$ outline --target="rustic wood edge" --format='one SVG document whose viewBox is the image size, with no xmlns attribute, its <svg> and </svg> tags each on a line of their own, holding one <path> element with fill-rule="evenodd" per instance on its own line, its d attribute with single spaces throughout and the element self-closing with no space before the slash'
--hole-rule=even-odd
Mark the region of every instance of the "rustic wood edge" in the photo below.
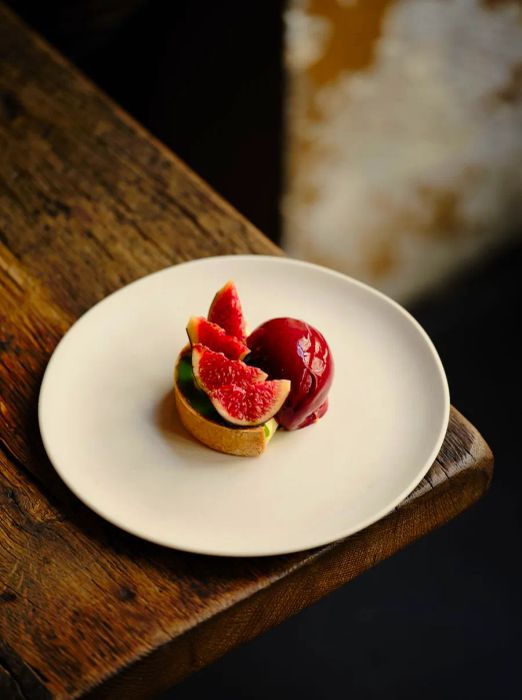
<svg viewBox="0 0 522 700">
<path fill-rule="evenodd" d="M 474 451 L 469 453 L 469 464 L 455 475 L 413 499 L 408 498 L 390 514 L 359 533 L 312 552 L 311 556 L 287 575 L 198 625 L 170 642 L 157 648 L 88 692 L 85 697 L 94 699 L 145 698 L 168 689 L 222 656 L 229 651 L 269 630 L 322 598 L 403 548 L 461 514 L 486 494 L 492 480 L 494 461 L 492 452 L 483 438 L 457 410 L 451 409 L 475 435 Z M 433 509 L 437 511 L 438 519 L 433 517 Z"/>
</svg>

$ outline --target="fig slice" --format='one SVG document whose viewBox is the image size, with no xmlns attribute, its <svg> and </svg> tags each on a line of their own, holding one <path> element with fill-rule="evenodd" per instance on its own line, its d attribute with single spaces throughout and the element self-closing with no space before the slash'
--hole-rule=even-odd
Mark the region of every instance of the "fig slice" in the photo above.
<svg viewBox="0 0 522 700">
<path fill-rule="evenodd" d="M 246 337 L 246 326 L 238 293 L 234 282 L 230 279 L 216 294 L 213 300 L 208 313 L 208 321 L 216 324 L 223 328 L 227 334 L 237 338 L 243 342 Z"/>
<path fill-rule="evenodd" d="M 255 426 L 265 423 L 279 411 L 290 391 L 291 381 L 283 379 L 268 381 L 254 382 L 240 386 L 232 384 L 225 385 L 210 392 L 209 396 L 214 407 L 223 418 L 230 423 L 242 426 Z"/>
<path fill-rule="evenodd" d="M 212 391 L 224 385 L 233 384 L 237 386 L 247 385 L 258 382 L 264 382 L 267 378 L 267 374 L 259 368 L 249 366 L 239 360 L 230 360 L 221 352 L 216 352 L 200 344 L 195 344 L 192 349 L 192 365 L 194 377 L 198 385 L 208 394 Z"/>
<path fill-rule="evenodd" d="M 186 328 L 192 347 L 197 344 L 201 344 L 216 352 L 221 352 L 230 359 L 235 360 L 243 359 L 249 351 L 247 345 L 235 337 L 228 335 L 223 328 L 216 324 L 208 321 L 202 317 L 191 317 Z"/>
</svg>

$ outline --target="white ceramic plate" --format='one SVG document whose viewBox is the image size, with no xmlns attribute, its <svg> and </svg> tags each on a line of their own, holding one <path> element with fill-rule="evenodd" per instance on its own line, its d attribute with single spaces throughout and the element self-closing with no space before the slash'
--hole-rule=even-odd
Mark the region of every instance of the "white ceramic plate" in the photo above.
<svg viewBox="0 0 522 700">
<path fill-rule="evenodd" d="M 235 556 L 272 555 L 307 549 L 352 534 L 387 514 L 418 484 L 435 459 L 446 431 L 449 414 L 449 392 L 443 368 L 431 341 L 413 318 L 393 301 L 363 284 L 321 267 L 284 258 L 253 256 L 229 256 L 204 259 L 175 266 L 143 278 L 103 300 L 76 322 L 56 348 L 43 379 L 39 405 L 40 429 L 48 455 L 63 480 L 80 499 L 100 515 L 129 532 L 162 545 L 200 553 Z M 205 315 L 214 294 L 229 278 L 235 279 L 250 329 L 275 316 L 299 317 L 321 330 L 330 344 L 336 367 L 328 414 L 317 424 L 297 432 L 277 432 L 266 453 L 255 459 L 219 454 L 199 444 L 183 430 L 176 415 L 171 388 L 174 360 L 186 340 L 185 325 L 190 315 Z"/>
</svg>

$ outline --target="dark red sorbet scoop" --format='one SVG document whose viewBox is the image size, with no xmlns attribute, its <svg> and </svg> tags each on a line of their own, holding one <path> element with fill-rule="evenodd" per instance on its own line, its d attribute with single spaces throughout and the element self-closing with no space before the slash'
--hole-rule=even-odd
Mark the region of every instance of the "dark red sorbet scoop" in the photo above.
<svg viewBox="0 0 522 700">
<path fill-rule="evenodd" d="M 323 416 L 328 407 L 327 395 L 333 379 L 334 365 L 330 349 L 324 337 L 317 329 L 302 321 L 291 318 L 276 318 L 263 323 L 247 338 L 247 344 L 251 351 L 246 359 L 246 363 L 260 368 L 268 373 L 270 379 L 288 379 L 292 382 L 289 395 L 276 417 L 280 425 L 289 430 L 302 428 L 314 422 Z"/>
</svg>

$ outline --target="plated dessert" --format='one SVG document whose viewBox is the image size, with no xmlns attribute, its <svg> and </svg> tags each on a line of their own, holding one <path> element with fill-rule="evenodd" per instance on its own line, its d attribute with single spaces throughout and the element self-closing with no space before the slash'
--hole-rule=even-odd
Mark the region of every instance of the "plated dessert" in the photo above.
<svg viewBox="0 0 522 700">
<path fill-rule="evenodd" d="M 82 501 L 113 524 L 158 544 L 203 554 L 241 557 L 285 554 L 318 546 L 356 533 L 394 509 L 426 474 L 440 449 L 448 425 L 449 395 L 444 371 L 433 345 L 415 320 L 389 298 L 339 273 L 280 256 L 233 255 L 192 261 L 161 270 L 131 284 L 100 302 L 70 329 L 55 350 L 44 377 L 38 407 L 42 441 L 57 472 Z M 243 364 L 267 374 L 265 382 L 287 379 L 291 388 L 279 411 L 262 425 L 236 425 L 223 418 L 194 378 L 193 353 L 185 328 L 190 316 L 203 316 L 211 324 L 215 317 L 208 313 L 213 294 L 230 278 L 236 282 L 249 328 L 238 332 Z M 292 420 L 298 426 L 317 418 L 324 409 L 324 373 L 320 373 L 322 342 L 317 349 L 310 333 L 303 333 L 292 350 L 282 351 L 294 322 L 285 321 L 281 337 L 264 339 L 279 353 L 288 354 L 294 374 L 277 374 L 260 358 L 262 347 L 254 348 L 255 328 L 283 316 L 294 316 L 322 331 L 335 357 L 335 375 L 328 394 L 330 405 L 324 417 L 302 429 L 289 430 L 277 421 Z M 176 408 L 172 378 L 176 357 L 185 345 L 187 351 L 179 368 L 178 396 L 192 412 L 185 419 L 197 421 L 191 435 L 182 425 Z M 204 368 L 213 364 L 202 360 L 196 365 L 201 382 L 209 382 Z M 211 450 L 195 438 L 199 429 L 202 440 L 222 451 Z M 304 361 L 315 371 L 314 377 L 301 370 Z M 259 455 L 243 459 L 222 452 Z M 301 389 L 308 405 L 297 402 Z M 247 379 L 263 378 L 257 371 Z M 307 385 L 317 388 L 308 394 Z"/>
<path fill-rule="evenodd" d="M 279 427 L 288 430 L 296 430 L 310 425 L 323 417 L 328 408 L 328 394 L 333 378 L 333 358 L 327 342 L 319 331 L 301 320 L 290 318 L 270 319 L 248 335 L 239 296 L 233 281 L 229 281 L 214 297 L 207 317 L 191 317 L 187 325 L 189 343 L 180 351 L 175 365 L 174 386 L 176 405 L 182 423 L 193 436 L 210 448 L 233 455 L 256 456 L 263 452 Z"/>
</svg>

